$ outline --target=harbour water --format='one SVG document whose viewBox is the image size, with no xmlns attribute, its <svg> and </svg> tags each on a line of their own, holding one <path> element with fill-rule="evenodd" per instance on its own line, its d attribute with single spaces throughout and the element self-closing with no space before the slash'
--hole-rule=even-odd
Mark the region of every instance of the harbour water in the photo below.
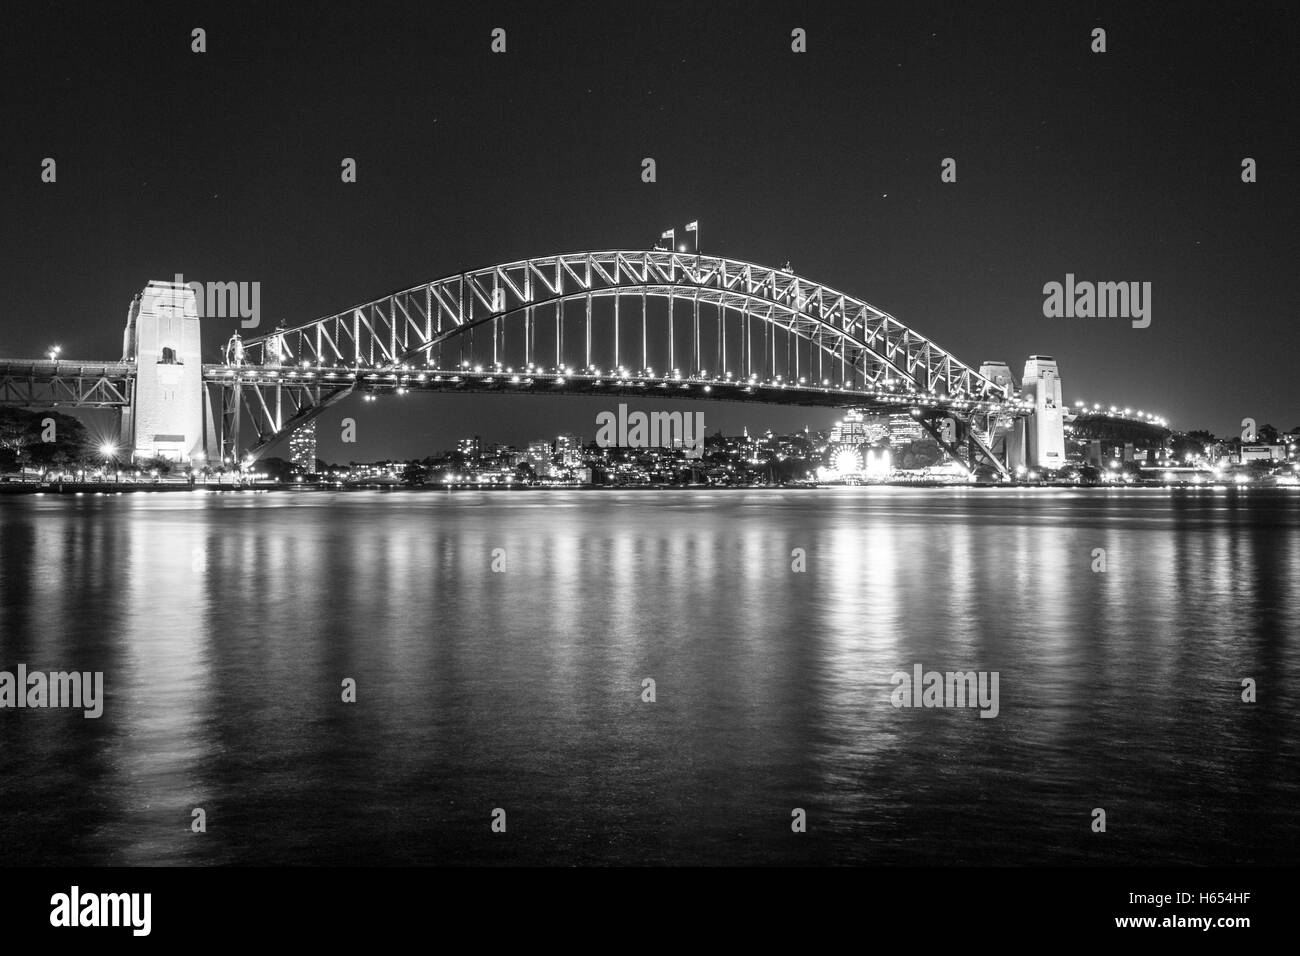
<svg viewBox="0 0 1300 956">
<path fill-rule="evenodd" d="M 847 488 L 793 491 L 201 493 L 0 498 L 0 670 L 103 672 L 104 715 L 91 720 L 75 709 L 0 708 L 0 842 L 7 864 L 1193 864 L 1300 863 L 1300 494 L 1284 491 Z M 993 720 L 973 708 L 894 707 L 892 674 L 923 670 L 997 672 L 1000 702 Z M 203 808 L 207 832 L 192 832 L 195 808 Z M 792 831 L 793 811 L 804 810 L 807 832 Z M 345 679 L 355 680 L 356 702 L 343 702 Z M 492 831 L 495 809 L 504 810 L 505 833 Z M 1105 810 L 1106 832 L 1094 832 L 1095 809 Z"/>
</svg>

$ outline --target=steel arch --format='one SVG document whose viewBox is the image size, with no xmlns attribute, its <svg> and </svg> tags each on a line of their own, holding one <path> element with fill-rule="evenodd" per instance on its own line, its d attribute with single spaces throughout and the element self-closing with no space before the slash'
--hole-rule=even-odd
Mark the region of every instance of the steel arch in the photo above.
<svg viewBox="0 0 1300 956">
<path fill-rule="evenodd" d="M 840 352 L 871 387 L 897 375 L 919 392 L 999 401 L 1009 398 L 1006 391 L 894 317 L 857 298 L 786 271 L 729 258 L 654 251 L 609 250 L 526 259 L 456 274 L 402 290 L 327 317 L 248 340 L 244 350 L 249 363 L 348 367 L 358 371 L 395 369 L 436 345 L 490 321 L 585 297 L 642 295 L 694 301 L 737 312 L 790 332 L 830 353 Z"/>
</svg>

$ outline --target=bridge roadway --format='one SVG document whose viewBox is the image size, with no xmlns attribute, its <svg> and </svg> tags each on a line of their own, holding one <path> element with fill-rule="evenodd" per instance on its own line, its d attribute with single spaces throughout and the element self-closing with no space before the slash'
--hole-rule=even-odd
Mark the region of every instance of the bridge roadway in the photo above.
<svg viewBox="0 0 1300 956">
<path fill-rule="evenodd" d="M 69 359 L 44 359 L 0 358 L 0 405 L 38 406 L 127 407 L 131 404 L 132 386 L 136 370 L 134 362 Z"/>
<path fill-rule="evenodd" d="M 356 370 L 345 366 L 290 366 L 230 365 L 216 363 L 203 365 L 203 381 L 224 386 L 347 388 L 376 395 L 424 391 L 529 394 L 618 395 L 682 399 L 769 403 L 829 407 L 870 407 L 884 409 L 922 404 L 974 413 L 1027 414 L 1033 405 L 1022 400 L 992 401 L 915 392 L 893 385 L 846 388 L 801 382 L 681 375 L 665 376 L 627 370 L 615 373 L 593 369 L 437 369 L 411 366 L 397 371 Z M 136 362 L 71 359 L 0 358 L 0 404 L 100 407 L 121 407 L 130 405 L 130 384 L 136 370 Z"/>
<path fill-rule="evenodd" d="M 896 384 L 850 388 L 799 382 L 674 374 L 670 376 L 627 370 L 613 373 L 596 369 L 544 369 L 482 368 L 441 369 L 410 366 L 397 370 L 352 369 L 344 366 L 320 366 L 204 365 L 204 382 L 227 387 L 242 385 L 264 389 L 278 385 L 294 389 L 347 389 L 366 395 L 399 395 L 411 392 L 446 392 L 607 396 L 765 403 L 900 411 L 919 404 L 930 410 L 949 408 L 966 414 L 1025 415 L 1033 410 L 1032 403 L 1021 400 L 992 400 L 914 392 Z"/>
</svg>

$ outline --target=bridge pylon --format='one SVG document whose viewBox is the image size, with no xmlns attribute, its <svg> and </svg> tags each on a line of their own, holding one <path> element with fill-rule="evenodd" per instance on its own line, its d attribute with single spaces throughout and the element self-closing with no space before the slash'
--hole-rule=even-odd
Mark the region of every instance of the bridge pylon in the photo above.
<svg viewBox="0 0 1300 956">
<path fill-rule="evenodd" d="M 201 464 L 221 457 L 203 382 L 201 323 L 195 293 L 188 285 L 153 280 L 131 301 L 124 333 L 123 362 L 134 363 L 136 374 L 131 403 L 122 410 L 121 440 L 134 458 L 161 457 Z"/>
<path fill-rule="evenodd" d="M 1032 467 L 1058 469 L 1066 464 L 1064 436 L 1064 404 L 1058 364 L 1051 356 L 1033 355 L 1027 360 L 1022 381 L 1022 397 L 1034 405 L 1026 430 L 1027 464 Z"/>
</svg>

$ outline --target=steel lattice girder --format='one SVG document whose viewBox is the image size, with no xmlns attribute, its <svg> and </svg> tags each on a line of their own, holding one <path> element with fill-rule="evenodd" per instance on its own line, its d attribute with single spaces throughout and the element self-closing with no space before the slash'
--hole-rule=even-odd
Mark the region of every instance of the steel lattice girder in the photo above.
<svg viewBox="0 0 1300 956">
<path fill-rule="evenodd" d="M 134 363 L 84 362 L 80 361 L 0 360 L 0 404 L 26 406 L 126 407 L 130 405 L 135 371 Z"/>
<path fill-rule="evenodd" d="M 655 295 L 729 308 L 792 332 L 831 353 L 851 354 L 866 383 L 874 386 L 896 376 L 920 391 L 998 400 L 1010 397 L 998 386 L 892 316 L 859 299 L 788 272 L 738 260 L 666 252 L 608 251 L 585 252 L 520 261 L 447 276 L 282 332 L 291 360 L 317 366 L 340 364 L 359 369 L 387 369 L 488 319 L 513 315 L 534 307 L 593 296 Z M 245 347 L 249 362 L 261 364 L 270 334 L 251 339 Z"/>
<path fill-rule="evenodd" d="M 952 458 L 963 466 L 969 473 L 974 474 L 976 461 L 981 460 L 990 465 L 1003 477 L 1010 477 L 1006 466 L 992 451 L 975 425 L 972 417 L 959 414 L 950 409 L 942 411 L 928 409 L 919 414 L 913 414 L 918 423 Z M 957 433 L 950 438 L 944 434 L 943 421 L 946 417 L 953 420 Z M 961 449 L 965 443 L 968 460 L 962 457 Z"/>
<path fill-rule="evenodd" d="M 253 456 L 280 437 L 311 421 L 329 407 L 351 393 L 355 383 L 299 382 L 256 376 L 221 375 L 219 367 L 205 368 L 205 386 L 208 390 L 209 407 L 220 411 L 220 435 L 223 457 L 236 456 L 242 451 L 237 446 L 241 421 L 249 421 L 256 439 L 247 452 Z"/>
</svg>

